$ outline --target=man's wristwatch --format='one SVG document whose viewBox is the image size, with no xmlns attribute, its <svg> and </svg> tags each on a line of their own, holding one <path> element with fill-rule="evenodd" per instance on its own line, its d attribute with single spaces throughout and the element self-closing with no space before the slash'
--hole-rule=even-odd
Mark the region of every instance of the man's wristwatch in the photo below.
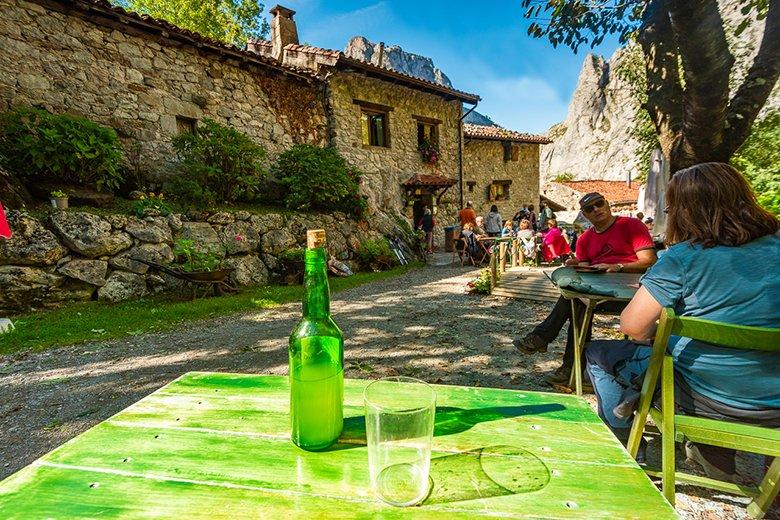
<svg viewBox="0 0 780 520">
<path fill-rule="evenodd" d="M 622 272 L 624 269 L 624 264 L 620 263 L 618 263 L 617 266 L 617 270 L 618 272 Z"/>
</svg>

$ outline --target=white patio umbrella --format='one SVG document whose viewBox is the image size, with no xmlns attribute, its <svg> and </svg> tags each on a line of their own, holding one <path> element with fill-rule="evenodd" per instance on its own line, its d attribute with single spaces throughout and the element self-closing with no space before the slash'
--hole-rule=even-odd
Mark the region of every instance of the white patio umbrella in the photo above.
<svg viewBox="0 0 780 520">
<path fill-rule="evenodd" d="M 663 210 L 666 206 L 665 199 L 666 188 L 670 177 L 669 164 L 660 149 L 654 149 L 651 155 L 650 167 L 644 191 L 641 202 L 638 206 L 642 207 L 645 215 L 654 218 L 653 236 L 665 233 L 666 220 L 666 216 Z"/>
</svg>

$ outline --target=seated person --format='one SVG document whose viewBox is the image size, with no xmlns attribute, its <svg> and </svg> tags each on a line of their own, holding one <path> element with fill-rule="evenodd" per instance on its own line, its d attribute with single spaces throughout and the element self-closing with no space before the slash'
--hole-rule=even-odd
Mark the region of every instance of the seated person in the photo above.
<svg viewBox="0 0 780 520">
<path fill-rule="evenodd" d="M 676 172 L 669 183 L 666 198 L 669 209 L 667 228 L 668 250 L 641 279 L 641 287 L 621 315 L 621 331 L 637 340 L 649 340 L 654 336 L 661 311 L 665 307 L 675 308 L 676 314 L 741 325 L 780 328 L 780 307 L 777 300 L 780 289 L 776 260 L 780 255 L 780 221 L 760 207 L 745 178 L 730 166 L 722 163 L 703 163 Z M 729 349 L 672 335 L 667 351 L 675 358 L 675 403 L 682 413 L 718 419 L 754 423 L 773 428 L 780 428 L 780 353 Z M 620 401 L 624 383 L 645 373 L 651 348 L 628 341 L 595 341 L 586 348 L 587 368 L 596 391 L 600 415 L 620 440 L 627 441 L 632 420 L 617 418 L 612 410 Z M 710 477 L 729 481 L 734 473 L 734 451 L 723 448 L 703 445 L 687 445 L 688 456 L 701 464 Z"/>
<path fill-rule="evenodd" d="M 513 229 L 513 223 L 511 220 L 507 220 L 506 222 L 505 220 L 504 226 L 501 231 L 501 237 L 513 237 L 515 236 L 515 232 Z"/>
<path fill-rule="evenodd" d="M 580 206 L 583 214 L 593 225 L 578 238 L 575 258 L 566 261 L 566 265 L 591 265 L 603 268 L 610 272 L 643 272 L 657 260 L 652 239 L 647 229 L 641 221 L 632 217 L 613 216 L 609 204 L 600 193 L 590 192 L 580 199 Z M 548 317 L 523 338 L 516 338 L 512 343 L 521 351 L 528 354 L 547 350 L 547 345 L 556 338 L 567 321 L 569 322 L 566 346 L 562 365 L 547 380 L 551 383 L 560 384 L 568 381 L 574 358 L 573 343 L 574 338 L 572 326 L 570 322 L 572 307 L 569 301 L 560 297 Z M 605 303 L 598 309 L 620 311 L 625 304 Z M 577 306 L 584 306 L 581 302 L 575 300 Z M 591 337 L 589 328 L 585 339 Z"/>
<path fill-rule="evenodd" d="M 520 245 L 522 249 L 524 256 L 530 258 L 535 258 L 537 249 L 536 250 L 535 233 L 533 230 L 531 222 L 527 219 L 520 220 L 517 236 L 521 243 Z"/>
<path fill-rule="evenodd" d="M 484 237 L 488 236 L 484 228 L 484 218 L 481 216 L 476 216 L 476 224 L 473 228 L 474 233 L 479 237 Z"/>
<path fill-rule="evenodd" d="M 547 223 L 548 231 L 543 235 L 542 246 L 542 252 L 544 261 L 549 263 L 559 258 L 568 256 L 571 252 L 569 245 L 566 241 L 560 229 L 557 225 L 557 219 L 548 219 Z"/>
</svg>

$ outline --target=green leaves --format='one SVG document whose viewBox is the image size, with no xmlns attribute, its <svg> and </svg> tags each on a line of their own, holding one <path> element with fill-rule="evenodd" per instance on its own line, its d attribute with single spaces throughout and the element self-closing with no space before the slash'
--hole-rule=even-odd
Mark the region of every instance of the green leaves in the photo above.
<svg viewBox="0 0 780 520">
<path fill-rule="evenodd" d="M 342 211 L 360 216 L 367 206 L 365 197 L 361 195 L 359 185 L 362 173 L 348 164 L 335 148 L 322 148 L 305 144 L 298 144 L 281 154 L 273 168 L 276 179 L 286 190 L 285 203 L 290 209 L 310 209 Z"/>
<path fill-rule="evenodd" d="M 163 19 L 182 28 L 197 32 L 203 36 L 241 47 L 245 45 L 248 38 L 262 39 L 268 35 L 268 24 L 261 16 L 263 4 L 253 0 L 201 0 L 197 2 L 189 0 L 127 0 L 125 7 L 129 10 Z M 114 0 L 115 3 L 124 3 Z"/>
<path fill-rule="evenodd" d="M 777 171 L 780 164 L 780 111 L 775 110 L 760 121 L 754 123 L 751 134 L 731 159 L 731 164 L 745 175 L 757 196 L 760 205 L 780 218 L 780 176 Z"/>
<path fill-rule="evenodd" d="M 209 119 L 204 119 L 194 133 L 187 133 L 176 136 L 173 140 L 173 145 L 180 159 L 181 174 L 170 183 L 169 192 L 182 199 L 199 204 L 205 205 L 215 201 L 223 202 L 246 201 L 252 200 L 257 194 L 261 182 L 267 174 L 266 161 L 267 155 L 265 149 L 243 133 Z"/>
<path fill-rule="evenodd" d="M 0 115 L 0 154 L 5 158 L 3 162 L 5 166 L 27 182 L 43 179 L 47 179 L 111 190 L 118 188 L 123 178 L 119 169 L 122 156 L 121 144 L 115 131 L 83 118 L 65 114 L 56 115 L 40 109 L 20 107 L 12 111 Z"/>
</svg>

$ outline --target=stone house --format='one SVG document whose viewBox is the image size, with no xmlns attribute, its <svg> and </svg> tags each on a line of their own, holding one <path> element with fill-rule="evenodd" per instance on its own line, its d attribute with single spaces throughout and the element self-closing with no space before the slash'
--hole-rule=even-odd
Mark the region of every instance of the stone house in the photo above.
<svg viewBox="0 0 780 520">
<path fill-rule="evenodd" d="M 279 5 L 271 9 L 271 41 L 252 41 L 245 50 L 214 41 L 161 20 L 129 12 L 104 0 L 0 0 L 0 112 L 16 105 L 34 105 L 53 111 L 82 115 L 117 130 L 124 144 L 130 168 L 158 181 L 171 174 L 172 158 L 171 137 L 192 129 L 204 118 L 210 118 L 246 133 L 267 148 L 271 158 L 296 143 L 335 146 L 350 162 L 365 171 L 363 190 L 369 198 L 370 213 L 403 214 L 416 222 L 425 204 L 438 209 L 438 222 L 451 224 L 464 199 L 474 199 L 479 210 L 486 211 L 493 199 L 507 213 L 524 203 L 535 202 L 538 194 L 539 144 L 548 140 L 495 127 L 462 126 L 463 104 L 476 106 L 479 96 L 350 57 L 339 51 L 299 44 L 293 11 Z M 422 158 L 421 145 L 435 151 L 435 161 Z"/>
<path fill-rule="evenodd" d="M 538 210 L 539 202 L 539 169 L 540 145 L 551 143 L 549 139 L 542 136 L 508 130 L 498 126 L 479 125 L 466 123 L 464 127 L 464 197 L 469 201 L 473 201 L 476 213 L 485 215 L 493 204 L 497 205 L 500 214 L 506 220 L 511 219 L 515 212 L 525 204 L 533 204 Z"/>
<path fill-rule="evenodd" d="M 583 181 L 568 181 L 550 182 L 542 188 L 541 196 L 561 206 L 562 210 L 555 210 L 557 215 L 566 222 L 573 222 L 579 212 L 579 201 L 581 197 L 590 192 L 600 192 L 610 204 L 614 213 L 627 215 L 632 214 L 636 211 L 640 185 L 636 182 L 631 183 L 624 181 L 594 180 L 587 180 Z"/>
</svg>

